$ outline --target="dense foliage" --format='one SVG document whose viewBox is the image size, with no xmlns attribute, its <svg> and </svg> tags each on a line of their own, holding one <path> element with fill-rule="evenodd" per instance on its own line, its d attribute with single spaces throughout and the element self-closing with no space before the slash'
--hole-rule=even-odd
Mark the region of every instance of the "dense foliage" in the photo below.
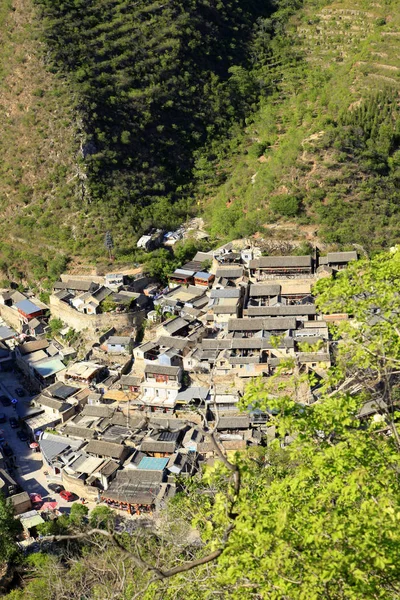
<svg viewBox="0 0 400 600">
<path fill-rule="evenodd" d="M 191 190 L 191 176 L 197 151 L 212 140 L 228 135 L 233 124 L 243 120 L 256 98 L 256 89 L 244 67 L 248 61 L 247 45 L 255 19 L 268 9 L 268 3 L 255 0 L 244 3 L 237 0 L 221 3 L 214 0 L 185 2 L 156 0 L 150 4 L 142 0 L 133 3 L 122 0 L 67 0 L 60 2 L 53 0 L 37 0 L 45 20 L 46 39 L 53 53 L 54 67 L 66 72 L 75 92 L 85 138 L 82 149 L 87 169 L 89 198 L 105 204 L 111 211 L 128 210 L 129 220 L 125 220 L 125 227 L 142 230 L 152 223 L 169 225 L 173 222 L 165 200 L 174 201 L 185 198 Z M 159 207 L 147 208 L 154 203 Z"/>
<path fill-rule="evenodd" d="M 3 568 L 4 564 L 16 561 L 19 554 L 19 550 L 15 542 L 15 536 L 20 532 L 21 528 L 20 523 L 14 519 L 14 510 L 12 505 L 4 499 L 3 494 L 0 494 L 0 567 Z"/>
</svg>

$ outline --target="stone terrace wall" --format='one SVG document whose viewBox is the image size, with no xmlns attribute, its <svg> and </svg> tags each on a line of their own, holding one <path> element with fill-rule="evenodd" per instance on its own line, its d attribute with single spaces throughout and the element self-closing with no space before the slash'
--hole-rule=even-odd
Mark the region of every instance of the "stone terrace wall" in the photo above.
<svg viewBox="0 0 400 600">
<path fill-rule="evenodd" d="M 106 313 L 94 315 L 87 315 L 79 312 L 70 306 L 63 302 L 53 295 L 50 295 L 50 308 L 52 317 L 59 318 L 69 326 L 77 331 L 81 331 L 87 329 L 91 334 L 98 330 L 103 331 L 112 327 L 117 331 L 129 328 L 139 328 L 145 318 L 145 311 L 130 312 L 117 314 L 118 313 Z"/>
<path fill-rule="evenodd" d="M 8 325 L 15 329 L 18 333 L 22 331 L 22 324 L 20 320 L 18 311 L 8 306 L 0 304 L 0 315 Z"/>
<path fill-rule="evenodd" d="M 62 480 L 63 484 L 67 490 L 79 496 L 93 501 L 97 500 L 99 491 L 96 487 L 90 486 L 85 485 L 83 481 L 72 477 L 63 471 L 62 474 Z"/>
</svg>

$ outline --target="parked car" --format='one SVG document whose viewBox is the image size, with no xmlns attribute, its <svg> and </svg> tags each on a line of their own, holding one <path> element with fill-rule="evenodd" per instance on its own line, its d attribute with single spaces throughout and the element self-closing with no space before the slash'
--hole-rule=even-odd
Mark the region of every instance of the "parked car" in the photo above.
<svg viewBox="0 0 400 600">
<path fill-rule="evenodd" d="M 15 389 L 16 394 L 20 397 L 24 397 L 25 395 L 25 390 L 21 387 L 19 387 Z"/>
<path fill-rule="evenodd" d="M 69 502 L 75 499 L 75 495 L 72 493 L 66 490 L 64 490 L 60 492 L 60 497 Z"/>
<path fill-rule="evenodd" d="M 0 423 L 5 423 L 7 420 L 6 414 L 4 413 L 0 413 Z"/>
<path fill-rule="evenodd" d="M 60 494 L 64 491 L 65 488 L 60 484 L 52 483 L 51 482 L 48 486 L 49 489 L 54 492 Z"/>
<path fill-rule="evenodd" d="M 13 456 L 14 453 L 12 448 L 6 443 L 2 446 L 2 450 L 6 457 L 10 457 Z"/>
<path fill-rule="evenodd" d="M 29 440 L 29 435 L 24 431 L 21 430 L 17 432 L 17 434 L 18 438 L 23 442 L 25 442 Z"/>
<path fill-rule="evenodd" d="M 9 421 L 11 428 L 15 429 L 19 427 L 19 425 L 18 421 L 15 417 L 11 417 Z"/>
<path fill-rule="evenodd" d="M 0 400 L 1 404 L 5 407 L 7 407 L 11 405 L 11 401 L 9 397 L 4 395 L 0 395 Z"/>
<path fill-rule="evenodd" d="M 5 438 L 4 434 L 0 434 L 0 444 L 3 444 L 5 442 Z"/>
</svg>

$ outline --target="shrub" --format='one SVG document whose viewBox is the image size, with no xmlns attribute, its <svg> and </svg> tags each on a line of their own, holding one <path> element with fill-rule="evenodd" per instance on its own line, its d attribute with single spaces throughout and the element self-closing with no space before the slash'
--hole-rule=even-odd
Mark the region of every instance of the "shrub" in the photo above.
<svg viewBox="0 0 400 600">
<path fill-rule="evenodd" d="M 270 209 L 275 213 L 284 216 L 288 217 L 292 217 L 296 216 L 299 212 L 300 208 L 300 200 L 296 196 L 288 195 L 281 195 L 277 196 L 273 196 L 270 200 Z"/>
</svg>

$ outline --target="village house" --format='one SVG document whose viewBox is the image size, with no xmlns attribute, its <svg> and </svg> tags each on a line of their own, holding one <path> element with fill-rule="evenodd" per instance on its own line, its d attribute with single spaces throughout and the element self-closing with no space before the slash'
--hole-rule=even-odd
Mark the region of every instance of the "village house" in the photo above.
<svg viewBox="0 0 400 600">
<path fill-rule="evenodd" d="M 88 292 L 92 292 L 99 288 L 99 284 L 94 282 L 90 278 L 86 279 L 77 279 L 69 278 L 65 281 L 58 281 L 54 283 L 53 290 L 57 292 L 58 290 L 66 291 L 74 296 L 77 293 Z"/>
<path fill-rule="evenodd" d="M 285 332 L 297 329 L 296 317 L 255 317 L 257 318 L 248 319 L 244 318 L 230 319 L 228 323 L 228 332 L 239 334 L 244 337 L 253 337 L 259 332 L 265 331 L 275 335 L 281 335 Z"/>
<path fill-rule="evenodd" d="M 192 339 L 202 335 L 203 325 L 199 320 L 191 318 L 174 317 L 167 320 L 158 327 L 156 331 L 156 335 L 161 336 L 176 336 L 190 338 Z"/>
<path fill-rule="evenodd" d="M 66 401 L 61 400 L 41 394 L 33 399 L 33 404 L 42 408 L 46 414 L 50 416 L 50 420 L 53 425 L 58 423 L 67 421 L 70 417 L 74 415 L 76 411 L 76 406 Z"/>
<path fill-rule="evenodd" d="M 137 248 L 143 249 L 147 252 L 154 250 L 162 245 L 164 236 L 162 229 L 152 229 L 148 234 L 141 236 L 137 243 Z"/>
<path fill-rule="evenodd" d="M 107 375 L 108 368 L 104 365 L 88 361 L 81 361 L 69 365 L 66 370 L 64 376 L 64 380 L 67 382 L 76 382 L 84 386 L 88 386 L 92 384 L 101 382 Z"/>
<path fill-rule="evenodd" d="M 182 386 L 182 382 L 183 372 L 181 367 L 177 366 L 165 366 L 153 363 L 146 365 L 144 373 L 145 379 L 141 387 L 141 395 L 133 402 L 143 409 L 147 409 L 152 412 L 157 411 L 168 413 L 172 413 L 175 407 L 177 395 Z"/>
<path fill-rule="evenodd" d="M 55 382 L 57 376 L 64 372 L 66 367 L 63 362 L 63 357 L 57 347 L 45 339 L 39 340 L 29 341 L 15 347 L 15 356 L 17 365 L 25 375 L 29 378 L 31 386 L 35 390 L 40 390 Z"/>
<path fill-rule="evenodd" d="M 307 300 L 311 297 L 312 287 L 316 280 L 313 279 L 310 278 L 306 279 L 298 279 L 278 280 L 281 287 L 281 295 L 280 293 L 281 300 L 285 301 L 289 304 L 296 303 Z"/>
<path fill-rule="evenodd" d="M 118 291 L 124 284 L 124 275 L 120 273 L 118 274 L 112 273 L 114 274 L 106 274 L 104 278 L 105 286 L 110 289 L 114 291 Z"/>
<path fill-rule="evenodd" d="M 244 268 L 241 264 L 237 266 L 227 266 L 217 268 L 215 274 L 215 279 L 214 288 L 222 287 L 235 286 L 239 284 L 242 280 L 244 276 Z"/>
<path fill-rule="evenodd" d="M 44 313 L 44 309 L 31 301 L 32 300 L 26 299 L 15 304 L 15 307 L 20 315 L 20 319 L 23 324 L 28 324 L 30 320 L 36 318 L 41 317 Z"/>
<path fill-rule="evenodd" d="M 276 304 L 272 306 L 248 307 L 243 316 L 247 316 L 248 318 L 265 317 L 295 317 L 299 321 L 305 321 L 314 320 L 316 316 L 316 308 L 314 304 L 303 304 L 300 303 L 289 305 L 281 304 Z"/>
<path fill-rule="evenodd" d="M 321 256 L 318 261 L 320 266 L 327 266 L 335 270 L 341 270 L 346 268 L 350 261 L 358 260 L 358 256 L 356 251 L 351 251 L 347 252 L 330 252 L 325 256 Z"/>
<path fill-rule="evenodd" d="M 167 366 L 182 366 L 182 362 L 183 358 L 194 345 L 189 339 L 180 337 L 166 336 L 162 335 L 159 338 L 141 345 L 134 349 L 135 365 L 134 363 L 135 372 L 144 371 L 145 365 L 155 362 Z"/>
<path fill-rule="evenodd" d="M 268 306 L 275 303 L 279 301 L 281 293 L 281 285 L 277 284 L 268 284 L 254 283 L 250 285 L 247 301 L 247 309 L 253 307 L 259 307 Z"/>
<path fill-rule="evenodd" d="M 29 320 L 27 324 L 23 327 L 23 333 L 27 334 L 32 337 L 40 339 L 44 339 L 50 330 L 50 328 L 48 324 L 47 319 L 39 318 L 34 318 Z"/>
<path fill-rule="evenodd" d="M 193 260 L 186 263 L 179 268 L 174 271 L 169 277 L 170 288 L 171 287 L 179 285 L 185 285 L 194 284 L 195 277 L 196 273 L 201 272 L 203 276 L 207 274 L 202 271 L 202 262 L 195 260 Z M 201 285 L 204 285 L 204 280 L 202 279 Z"/>
<path fill-rule="evenodd" d="M 244 288 L 238 288 L 228 287 L 224 288 L 212 289 L 210 293 L 210 298 L 208 306 L 208 314 L 213 318 L 208 321 L 215 327 L 221 329 L 226 329 L 228 325 L 228 321 L 233 318 L 240 317 L 243 304 L 244 292 Z"/>
<path fill-rule="evenodd" d="M 169 457 L 177 451 L 186 431 L 182 430 L 177 432 L 169 431 L 164 431 L 153 433 L 142 441 L 140 448 L 141 451 L 147 455 L 156 458 Z"/>
<path fill-rule="evenodd" d="M 163 314 L 169 313 L 179 315 L 184 308 L 202 308 L 207 305 L 208 299 L 204 286 L 200 287 L 197 287 L 193 285 L 186 286 L 177 286 L 155 299 L 154 304 L 155 307 L 159 306 L 161 309 Z"/>
<path fill-rule="evenodd" d="M 249 264 L 250 277 L 254 278 L 259 281 L 269 279 L 273 279 L 282 277 L 291 278 L 305 277 L 312 275 L 313 271 L 313 261 L 311 256 L 263 256 L 259 258 L 251 260 Z"/>
<path fill-rule="evenodd" d="M 132 350 L 133 342 L 132 337 L 128 336 L 117 336 L 113 335 L 108 338 L 105 343 L 105 346 L 108 353 L 117 354 L 130 354 Z"/>
<path fill-rule="evenodd" d="M 106 503 L 109 507 L 125 510 L 132 514 L 152 513 L 154 511 L 159 511 L 164 505 L 166 499 L 174 494 L 175 490 L 175 484 L 166 482 L 167 476 L 166 466 L 169 462 L 168 458 L 151 458 L 136 469 L 126 469 L 117 472 L 116 476 L 107 490 L 101 496 L 101 500 Z"/>
<path fill-rule="evenodd" d="M 105 458 L 112 459 L 116 461 L 121 464 L 125 461 L 131 452 L 130 448 L 121 444 L 100 440 L 91 440 L 84 448 L 85 453 L 94 455 L 100 458 Z"/>
<path fill-rule="evenodd" d="M 139 393 L 141 384 L 143 379 L 142 376 L 132 373 L 128 373 L 127 375 L 122 375 L 119 381 L 120 388 L 124 391 L 127 391 L 135 393 Z"/>
<path fill-rule="evenodd" d="M 194 274 L 194 284 L 197 286 L 207 287 L 210 288 L 214 282 L 215 276 L 214 274 L 202 271 L 199 271 Z"/>
</svg>

